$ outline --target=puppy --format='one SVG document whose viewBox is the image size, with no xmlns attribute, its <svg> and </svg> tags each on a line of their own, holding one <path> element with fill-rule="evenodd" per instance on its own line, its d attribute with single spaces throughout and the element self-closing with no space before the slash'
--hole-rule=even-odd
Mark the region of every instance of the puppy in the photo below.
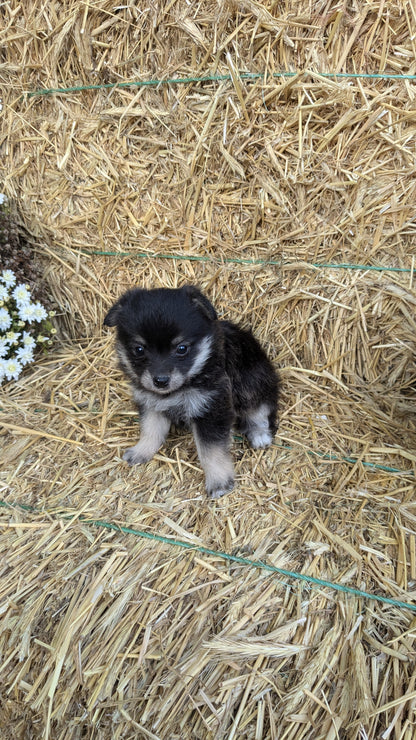
<svg viewBox="0 0 416 740">
<path fill-rule="evenodd" d="M 131 382 L 134 399 L 140 412 L 141 436 L 137 444 L 126 451 L 124 458 L 130 465 L 146 463 L 154 456 L 166 439 L 171 424 L 189 426 L 193 433 L 200 462 L 205 474 L 207 492 L 211 498 L 219 498 L 234 487 L 234 473 L 230 450 L 230 433 L 233 426 L 246 436 L 254 449 L 269 446 L 277 427 L 276 421 L 279 380 L 272 364 L 252 333 L 228 321 L 220 321 L 212 304 L 196 287 L 186 286 L 179 289 L 133 289 L 124 294 L 111 308 L 105 318 L 104 325 L 117 328 L 116 348 L 121 368 Z"/>
</svg>

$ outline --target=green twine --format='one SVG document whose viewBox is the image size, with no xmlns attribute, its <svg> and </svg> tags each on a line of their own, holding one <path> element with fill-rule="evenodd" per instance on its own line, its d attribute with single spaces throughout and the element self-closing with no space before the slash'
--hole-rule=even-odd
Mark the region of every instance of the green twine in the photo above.
<svg viewBox="0 0 416 740">
<path fill-rule="evenodd" d="M 324 460 L 335 462 L 344 462 L 355 465 L 355 464 L 359 463 L 364 467 L 375 470 L 397 474 L 413 476 L 414 472 L 410 470 L 408 471 L 404 471 L 395 467 L 364 461 L 353 457 L 348 456 L 338 457 L 328 453 L 324 453 L 317 451 L 307 450 L 307 455 L 319 457 Z"/>
<path fill-rule="evenodd" d="M 100 528 L 147 539 L 153 541 L 211 556 L 242 565 L 267 571 L 274 574 L 306 583 L 311 586 L 328 588 L 353 596 L 376 601 L 403 609 L 407 609 L 416 612 L 416 604 L 398 600 L 346 586 L 297 572 L 277 567 L 263 561 L 258 561 L 182 541 L 145 531 L 119 525 L 102 520 L 90 519 L 85 517 L 57 512 L 53 513 L 37 509 L 27 505 L 18 504 L 12 505 L 0 499 L 0 507 L 11 509 L 17 507 L 28 512 L 38 514 L 45 514 L 49 516 L 56 516 L 66 520 L 77 521 Z"/>
<path fill-rule="evenodd" d="M 80 249 L 74 252 L 86 256 L 95 256 L 114 257 L 136 259 L 156 259 L 201 262 L 209 263 L 218 262 L 229 264 L 288 267 L 295 265 L 310 267 L 317 269 L 345 269 L 371 271 L 403 273 L 416 273 L 416 268 L 406 268 L 377 265 L 367 265 L 343 263 L 308 263 L 301 259 L 295 262 L 286 262 L 283 260 L 266 260 L 254 258 L 235 258 L 215 257 L 203 255 L 178 254 L 143 253 L 121 252 Z"/>
<path fill-rule="evenodd" d="M 156 87 L 162 85 L 171 85 L 229 81 L 233 80 L 231 74 L 211 75 L 199 77 L 152 79 L 90 85 L 75 86 L 59 88 L 40 89 L 24 94 L 28 98 L 45 95 L 74 93 L 88 91 L 134 87 Z M 309 75 L 326 78 L 364 79 L 399 80 L 416 81 L 416 74 L 353 73 L 331 72 L 315 72 L 311 69 L 301 72 L 289 72 L 285 71 L 273 73 L 270 77 L 274 79 L 279 78 L 292 78 L 300 75 Z M 242 72 L 238 75 L 241 80 L 255 80 L 267 77 L 265 73 L 258 73 Z"/>
<path fill-rule="evenodd" d="M 364 461 L 358 458 L 351 456 L 337 456 L 330 453 L 325 453 L 315 450 L 310 450 L 302 448 L 309 457 L 314 456 L 326 461 L 352 464 L 353 465 L 359 463 L 364 467 L 374 470 L 378 470 L 391 473 L 398 474 L 405 476 L 414 476 L 414 471 L 410 470 L 406 471 L 398 468 L 381 464 Z M 295 447 L 289 445 L 285 445 L 273 442 L 271 447 L 288 451 L 296 451 Z M 235 439 L 240 441 L 244 439 L 239 435 L 234 435 Z"/>
</svg>

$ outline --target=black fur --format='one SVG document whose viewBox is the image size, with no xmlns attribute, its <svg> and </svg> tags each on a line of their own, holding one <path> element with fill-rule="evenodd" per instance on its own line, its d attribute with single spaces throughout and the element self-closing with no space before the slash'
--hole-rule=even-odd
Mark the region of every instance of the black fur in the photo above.
<svg viewBox="0 0 416 740">
<path fill-rule="evenodd" d="M 134 397 L 141 415 L 142 435 L 136 446 L 127 450 L 124 457 L 131 464 L 141 463 L 153 457 L 165 439 L 171 422 L 188 425 L 193 431 L 200 460 L 205 472 L 208 494 L 217 498 L 232 488 L 234 482 L 232 462 L 229 451 L 230 431 L 233 426 L 247 436 L 253 447 L 264 447 L 270 444 L 277 427 L 278 376 L 266 354 L 251 332 L 227 321 L 218 320 L 215 309 L 206 297 L 193 285 L 177 289 L 130 290 L 112 306 L 104 320 L 104 325 L 117 328 L 117 350 L 121 367 L 131 381 Z"/>
</svg>

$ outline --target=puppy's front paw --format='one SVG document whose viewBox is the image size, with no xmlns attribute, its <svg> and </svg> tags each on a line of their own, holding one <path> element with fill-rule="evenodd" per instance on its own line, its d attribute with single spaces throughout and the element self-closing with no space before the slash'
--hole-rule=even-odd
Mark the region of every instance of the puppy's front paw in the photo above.
<svg viewBox="0 0 416 740">
<path fill-rule="evenodd" d="M 207 486 L 207 493 L 211 499 L 216 499 L 220 498 L 231 491 L 234 486 L 234 478 L 228 478 L 225 482 L 223 481 L 209 484 L 211 485 Z"/>
<path fill-rule="evenodd" d="M 268 447 L 272 442 L 273 438 L 270 432 L 265 430 L 256 430 L 247 434 L 248 439 L 251 445 L 255 449 L 259 449 Z"/>
<path fill-rule="evenodd" d="M 146 454 L 144 450 L 137 445 L 127 449 L 123 456 L 123 460 L 127 462 L 130 466 L 143 464 L 149 461 L 153 456 Z"/>
</svg>

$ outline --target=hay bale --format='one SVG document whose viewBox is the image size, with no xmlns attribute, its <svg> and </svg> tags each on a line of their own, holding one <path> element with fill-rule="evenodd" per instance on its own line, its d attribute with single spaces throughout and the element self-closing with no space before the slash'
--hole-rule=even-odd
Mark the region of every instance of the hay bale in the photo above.
<svg viewBox="0 0 416 740">
<path fill-rule="evenodd" d="M 217 557 L 85 523 L 82 516 L 246 558 L 415 604 L 416 350 L 414 84 L 409 80 L 323 76 L 327 72 L 413 73 L 416 18 L 411 3 L 326 5 L 299 2 L 295 9 L 269 2 L 164 2 L 142 6 L 66 2 L 65 6 L 11 1 L 4 6 L 1 159 L 2 187 L 32 240 L 59 315 L 60 343 L 34 370 L 1 390 L 1 501 L 35 508 L 0 508 L 0 721 L 5 738 L 199 738 L 412 738 L 414 718 L 415 676 L 412 610 L 304 584 Z M 280 369 L 283 385 L 280 433 L 272 450 L 256 453 L 238 438 L 232 443 L 239 487 L 215 504 L 205 499 L 202 475 L 190 435 L 171 435 L 160 454 L 141 470 L 125 468 L 120 455 L 138 434 L 137 415 L 114 359 L 112 338 L 101 328 L 104 313 L 115 297 L 132 284 L 173 286 L 195 281 L 211 296 L 221 315 L 251 325 Z M 116 87 L 28 97 L 35 89 L 218 75 L 226 79 L 142 87 Z M 335 262 L 366 266 L 355 270 L 316 266 Z M 277 71 L 299 72 L 292 77 L 274 78 Z M 373 270 L 374 265 L 408 271 Z"/>
</svg>

